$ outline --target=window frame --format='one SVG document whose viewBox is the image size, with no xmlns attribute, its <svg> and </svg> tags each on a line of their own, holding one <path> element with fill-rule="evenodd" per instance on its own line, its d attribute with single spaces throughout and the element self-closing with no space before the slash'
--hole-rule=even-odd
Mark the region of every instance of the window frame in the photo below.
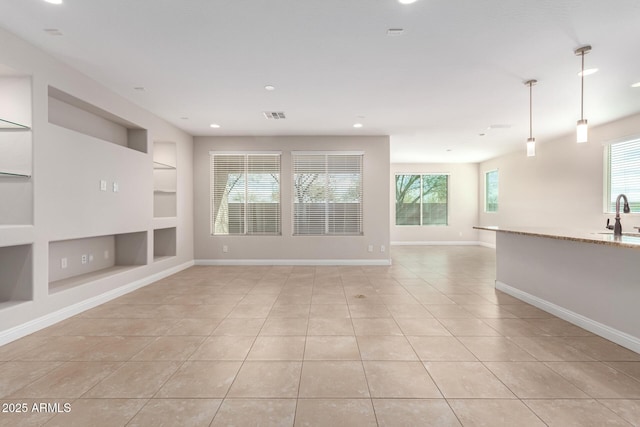
<svg viewBox="0 0 640 427">
<path fill-rule="evenodd" d="M 611 150 L 612 146 L 619 144 L 634 143 L 638 144 L 636 148 L 640 158 L 640 135 L 636 135 L 634 136 L 630 136 L 608 142 L 604 144 L 603 167 L 604 176 L 603 177 L 603 213 L 607 215 L 615 214 L 615 201 L 611 198 L 616 196 L 621 193 L 612 194 L 612 180 L 611 174 L 612 170 L 611 161 Z M 627 197 L 632 210 L 630 213 L 624 215 L 640 215 L 640 210 L 633 211 L 635 206 L 640 205 L 640 197 L 634 197 L 627 191 L 623 192 Z M 640 168 L 639 168 L 637 173 L 640 181 Z"/>
<path fill-rule="evenodd" d="M 422 173 L 406 172 L 396 172 L 394 175 L 394 200 L 394 225 L 400 227 L 446 227 L 450 226 L 450 200 L 451 178 L 451 173 L 447 172 L 426 172 Z M 419 189 L 420 189 L 419 210 L 419 224 L 398 224 L 397 209 L 397 188 L 395 185 L 398 176 L 419 176 L 420 180 Z M 444 224 L 424 223 L 424 176 L 446 176 L 447 181 L 446 188 L 446 221 Z"/>
<path fill-rule="evenodd" d="M 282 151 L 209 151 L 209 166 L 210 170 L 209 183 L 210 188 L 209 201 L 210 212 L 209 216 L 210 236 L 231 236 L 235 237 L 242 236 L 282 236 Z M 243 226 L 243 233 L 215 233 L 215 220 L 214 216 L 215 208 L 215 176 L 213 173 L 215 160 L 215 156 L 242 156 L 244 159 L 244 165 L 243 170 L 245 186 L 244 191 Z M 248 166 L 250 156 L 270 156 L 277 157 L 278 173 L 278 184 L 277 211 L 276 216 L 278 222 L 274 224 L 278 227 L 276 232 L 250 232 L 248 224 L 249 211 L 248 182 L 248 176 L 250 173 Z"/>
<path fill-rule="evenodd" d="M 494 213 L 498 213 L 499 209 L 499 185 L 500 181 L 499 176 L 499 168 L 488 170 L 484 172 L 484 212 L 490 214 Z M 497 178 L 496 191 L 496 197 L 495 210 L 489 210 L 489 187 L 488 183 L 489 179 L 489 174 L 493 174 L 491 173 L 495 173 Z"/>
<path fill-rule="evenodd" d="M 364 151 L 291 151 L 291 230 L 292 236 L 298 237 L 303 236 L 360 236 L 364 235 L 364 179 L 365 157 Z M 330 232 L 331 226 L 330 211 L 329 207 L 332 203 L 327 195 L 329 188 L 329 156 L 350 156 L 359 157 L 359 196 L 357 217 L 358 219 L 358 232 Z M 324 156 L 324 173 L 326 177 L 324 198 L 325 212 L 324 231 L 321 233 L 304 233 L 296 232 L 296 205 L 302 203 L 296 202 L 296 156 Z"/>
</svg>

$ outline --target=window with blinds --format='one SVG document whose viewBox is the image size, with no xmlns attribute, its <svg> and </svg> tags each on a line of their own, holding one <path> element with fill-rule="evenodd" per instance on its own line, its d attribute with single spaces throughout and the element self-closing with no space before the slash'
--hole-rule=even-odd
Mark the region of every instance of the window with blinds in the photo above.
<svg viewBox="0 0 640 427">
<path fill-rule="evenodd" d="M 362 183 L 363 153 L 342 152 L 320 153 L 311 152 L 293 152 L 293 235 L 357 235 L 362 234 Z"/>
<path fill-rule="evenodd" d="M 396 208 L 396 225 L 448 225 L 448 174 L 427 174 L 423 175 L 413 174 L 399 174 L 395 176 Z"/>
<path fill-rule="evenodd" d="M 615 200 L 619 194 L 625 194 L 628 199 L 631 212 L 640 213 L 640 138 L 609 145 L 606 148 L 608 161 L 607 174 L 607 191 L 605 204 L 607 212 L 615 213 Z"/>
<path fill-rule="evenodd" d="M 277 235 L 281 233 L 280 196 L 280 153 L 246 153 L 232 154 L 211 152 L 210 157 L 211 203 L 211 235 Z"/>
<path fill-rule="evenodd" d="M 485 173 L 485 212 L 498 212 L 498 185 L 499 181 L 498 170 L 493 170 Z"/>
</svg>

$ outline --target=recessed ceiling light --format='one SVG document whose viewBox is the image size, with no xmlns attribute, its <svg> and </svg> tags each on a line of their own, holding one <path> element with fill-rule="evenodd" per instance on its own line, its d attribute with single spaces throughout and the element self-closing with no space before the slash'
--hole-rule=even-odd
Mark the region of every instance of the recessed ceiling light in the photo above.
<svg viewBox="0 0 640 427">
<path fill-rule="evenodd" d="M 53 4 L 59 5 L 63 3 L 63 0 L 43 0 L 48 3 Z"/>
<path fill-rule="evenodd" d="M 273 85 L 267 85 L 263 88 L 268 91 L 272 91 L 276 89 L 275 88 Z"/>
<path fill-rule="evenodd" d="M 451 152 L 453 150 L 451 149 L 446 149 L 447 152 Z"/>
<path fill-rule="evenodd" d="M 209 127 L 214 128 L 218 128 L 222 127 L 218 124 L 213 123 L 209 125 L 211 126 Z"/>
<path fill-rule="evenodd" d="M 398 0 L 399 3 L 404 4 L 411 4 L 416 2 L 418 0 Z"/>
<path fill-rule="evenodd" d="M 588 76 L 596 73 L 597 71 L 598 73 L 598 68 L 590 68 L 592 69 L 587 69 L 583 71 L 579 72 L 578 71 L 578 76 Z"/>
<path fill-rule="evenodd" d="M 143 92 L 145 91 L 145 87 L 139 86 L 138 87 L 134 87 L 134 90 Z"/>
<path fill-rule="evenodd" d="M 631 86 L 632 88 L 636 88 L 640 87 L 640 82 L 635 82 L 637 83 L 633 83 Z"/>
<path fill-rule="evenodd" d="M 355 128 L 362 128 L 363 126 L 363 124 L 361 123 L 356 123 L 352 126 Z"/>
</svg>

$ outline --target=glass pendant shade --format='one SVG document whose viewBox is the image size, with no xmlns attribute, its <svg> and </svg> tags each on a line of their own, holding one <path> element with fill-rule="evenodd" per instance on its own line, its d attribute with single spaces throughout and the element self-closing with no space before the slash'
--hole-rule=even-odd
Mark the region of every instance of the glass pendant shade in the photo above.
<svg viewBox="0 0 640 427">
<path fill-rule="evenodd" d="M 529 157 L 533 157 L 536 155 L 535 148 L 535 138 L 528 138 L 527 141 L 526 145 L 527 149 L 527 156 Z"/>
<path fill-rule="evenodd" d="M 588 126 L 587 121 L 586 119 L 582 119 L 577 121 L 577 130 L 576 134 L 577 138 L 577 143 L 584 143 L 588 141 Z"/>
</svg>

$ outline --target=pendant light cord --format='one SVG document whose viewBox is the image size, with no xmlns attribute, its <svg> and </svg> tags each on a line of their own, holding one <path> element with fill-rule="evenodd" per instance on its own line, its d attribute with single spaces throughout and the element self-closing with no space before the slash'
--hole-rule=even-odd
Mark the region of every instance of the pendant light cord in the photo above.
<svg viewBox="0 0 640 427">
<path fill-rule="evenodd" d="M 531 140 L 532 136 L 532 88 L 533 82 L 529 82 L 530 94 L 530 135 L 529 137 Z"/>
<path fill-rule="evenodd" d="M 581 63 L 582 61 L 581 70 L 581 120 L 584 120 L 584 68 L 584 56 L 585 52 L 583 50 L 581 53 Z"/>
</svg>

